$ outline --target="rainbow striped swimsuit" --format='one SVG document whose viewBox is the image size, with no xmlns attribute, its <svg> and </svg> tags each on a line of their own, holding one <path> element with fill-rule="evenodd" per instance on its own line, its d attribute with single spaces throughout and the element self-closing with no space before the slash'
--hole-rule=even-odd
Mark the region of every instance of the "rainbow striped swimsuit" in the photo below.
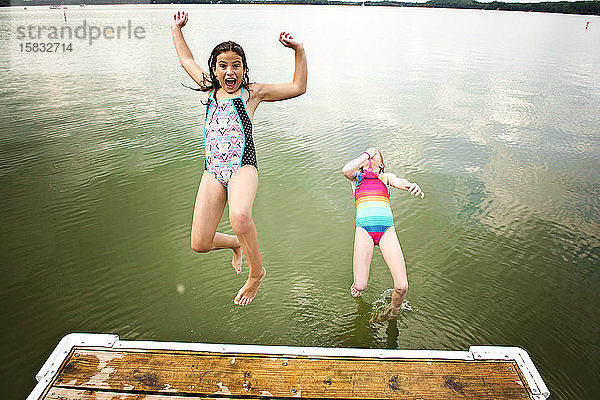
<svg viewBox="0 0 600 400">
<path fill-rule="evenodd" d="M 359 173 L 357 177 L 357 181 L 354 195 L 357 209 L 355 226 L 360 227 L 366 230 L 372 238 L 375 245 L 379 245 L 379 241 L 387 229 L 394 226 L 392 211 L 390 207 L 389 192 L 386 186 L 373 171 L 370 164 L 365 173 Z"/>
</svg>

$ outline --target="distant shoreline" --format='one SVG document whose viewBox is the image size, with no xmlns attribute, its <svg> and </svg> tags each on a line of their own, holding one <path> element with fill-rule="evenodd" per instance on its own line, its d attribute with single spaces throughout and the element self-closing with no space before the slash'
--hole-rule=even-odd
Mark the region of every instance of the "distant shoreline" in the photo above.
<svg viewBox="0 0 600 400">
<path fill-rule="evenodd" d="M 140 4 L 258 4 L 281 5 L 328 5 L 361 6 L 406 7 L 431 8 L 470 9 L 553 13 L 589 15 L 600 15 L 600 1 L 567 1 L 532 3 L 508 3 L 495 1 L 486 3 L 470 0 L 430 0 L 424 3 L 420 3 L 393 1 L 363 1 L 319 0 L 178 0 L 152 0 L 148 2 L 137 0 L 117 2 L 109 0 L 94 0 L 85 4 L 90 5 Z M 50 6 L 56 4 L 63 6 L 77 6 L 86 2 L 81 0 L 68 0 L 64 1 L 50 0 L 0 0 L 0 6 Z"/>
</svg>

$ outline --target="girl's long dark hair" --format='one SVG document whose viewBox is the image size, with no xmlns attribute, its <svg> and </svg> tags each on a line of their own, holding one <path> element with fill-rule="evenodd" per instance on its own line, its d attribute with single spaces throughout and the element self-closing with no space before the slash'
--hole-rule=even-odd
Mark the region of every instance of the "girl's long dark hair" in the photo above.
<svg viewBox="0 0 600 400">
<path fill-rule="evenodd" d="M 249 91 L 249 86 L 248 67 L 245 54 L 243 48 L 238 44 L 232 41 L 227 41 L 219 44 L 213 49 L 208 60 L 209 76 L 203 73 L 203 80 L 199 88 L 193 88 L 183 84 L 182 85 L 190 89 L 197 91 L 209 92 L 214 89 L 213 96 L 216 101 L 216 92 L 221 86 L 214 72 L 218 55 L 228 51 L 232 51 L 239 55 L 242 59 L 243 67 L 245 70 L 241 86 Z"/>
</svg>

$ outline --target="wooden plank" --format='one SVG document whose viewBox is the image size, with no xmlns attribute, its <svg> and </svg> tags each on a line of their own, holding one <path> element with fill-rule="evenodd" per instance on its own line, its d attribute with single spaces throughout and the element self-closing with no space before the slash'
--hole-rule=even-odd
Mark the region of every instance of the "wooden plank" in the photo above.
<svg viewBox="0 0 600 400">
<path fill-rule="evenodd" d="M 464 361 L 346 358 L 228 354 L 170 351 L 140 351 L 74 348 L 63 365 L 49 393 L 58 388 L 119 391 L 124 393 L 199 396 L 213 395 L 243 397 L 273 396 L 287 398 L 406 399 L 479 399 L 486 398 L 503 399 L 532 398 L 524 385 L 515 362 L 503 361 Z"/>
<path fill-rule="evenodd" d="M 183 396 L 164 394 L 136 394 L 121 392 L 91 391 L 87 390 L 64 388 L 53 388 L 44 398 L 44 400 L 218 400 L 223 400 L 223 397 L 209 397 Z M 242 399 L 226 398 L 230 400 L 244 400 Z"/>
</svg>

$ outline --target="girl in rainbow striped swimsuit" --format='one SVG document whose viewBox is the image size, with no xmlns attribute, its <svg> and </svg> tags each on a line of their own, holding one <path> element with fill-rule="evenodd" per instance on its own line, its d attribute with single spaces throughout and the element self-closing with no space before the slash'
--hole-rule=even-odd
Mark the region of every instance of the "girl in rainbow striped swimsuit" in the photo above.
<svg viewBox="0 0 600 400">
<path fill-rule="evenodd" d="M 390 270 L 394 283 L 394 288 L 390 307 L 386 312 L 386 316 L 393 317 L 397 314 L 406 296 L 408 285 L 404 257 L 395 230 L 389 198 L 389 186 L 406 190 L 412 195 L 424 198 L 424 194 L 418 184 L 410 182 L 391 173 L 383 173 L 384 165 L 382 154 L 376 149 L 371 147 L 358 157 L 350 161 L 343 167 L 342 172 L 352 183 L 357 210 L 356 215 L 353 266 L 354 281 L 350 288 L 352 296 L 357 297 L 366 289 L 372 257 L 375 245 L 379 246 L 384 259 Z"/>
</svg>

